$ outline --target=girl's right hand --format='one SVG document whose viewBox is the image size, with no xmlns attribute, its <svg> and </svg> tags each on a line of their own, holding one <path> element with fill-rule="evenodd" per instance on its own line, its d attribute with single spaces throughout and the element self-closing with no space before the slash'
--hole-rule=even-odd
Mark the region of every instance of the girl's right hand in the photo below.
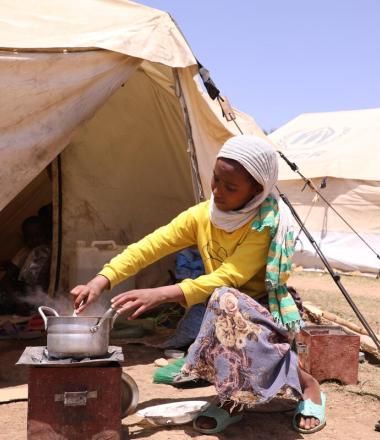
<svg viewBox="0 0 380 440">
<path fill-rule="evenodd" d="M 73 295 L 75 313 L 79 314 L 90 304 L 97 300 L 103 291 L 109 287 L 109 283 L 108 279 L 104 277 L 99 275 L 85 285 L 79 285 L 73 288 L 70 293 Z"/>
</svg>

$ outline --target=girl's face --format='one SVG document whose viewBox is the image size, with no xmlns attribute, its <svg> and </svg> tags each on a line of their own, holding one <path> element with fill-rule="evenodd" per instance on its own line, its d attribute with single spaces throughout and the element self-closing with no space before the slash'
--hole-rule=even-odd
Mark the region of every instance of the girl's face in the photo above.
<svg viewBox="0 0 380 440">
<path fill-rule="evenodd" d="M 235 160 L 220 158 L 216 160 L 211 185 L 211 187 L 214 198 L 215 205 L 222 211 L 238 210 L 242 208 L 253 198 L 263 190 L 262 186 L 250 175 L 246 169 Z"/>
</svg>

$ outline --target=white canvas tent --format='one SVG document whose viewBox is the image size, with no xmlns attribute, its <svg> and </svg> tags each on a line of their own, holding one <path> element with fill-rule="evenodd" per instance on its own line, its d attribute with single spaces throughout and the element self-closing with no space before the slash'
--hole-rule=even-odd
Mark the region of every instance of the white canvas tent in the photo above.
<svg viewBox="0 0 380 440">
<path fill-rule="evenodd" d="M 302 114 L 270 135 L 271 140 L 279 147 L 290 160 L 296 163 L 301 173 L 308 178 L 319 188 L 325 177 L 326 187 L 318 189 L 328 201 L 376 252 L 380 255 L 380 176 L 379 172 L 380 154 L 380 109 Z M 286 194 L 315 240 L 333 267 L 346 271 L 358 271 L 368 273 L 378 273 L 380 266 L 380 261 L 376 256 L 362 241 L 321 199 L 314 200 L 315 193 L 307 187 L 303 190 L 305 183 L 284 161 L 280 160 L 280 188 Z M 324 268 L 323 264 L 306 237 L 302 233 L 298 242 L 294 262 L 306 268 Z"/>
<path fill-rule="evenodd" d="M 238 131 L 235 123 L 226 121 L 217 102 L 210 100 L 199 80 L 197 61 L 176 25 L 168 14 L 130 1 L 82 0 L 27 0 L 21 1 L 3 0 L 0 5 L 0 80 L 2 87 L 0 125 L 0 210 L 1 238 L 8 257 L 20 244 L 17 234 L 22 219 L 31 214 L 52 197 L 54 214 L 54 234 L 51 290 L 69 288 L 68 267 L 76 240 L 88 241 L 110 239 L 124 245 L 134 241 L 166 222 L 179 212 L 207 194 L 215 155 L 223 142 Z M 238 123 L 245 133 L 264 134 L 250 117 L 236 111 Z M 166 267 L 157 268 L 155 282 L 160 282 L 159 277 L 167 273 Z M 48 175 L 45 168 L 50 164 L 52 172 Z"/>
</svg>

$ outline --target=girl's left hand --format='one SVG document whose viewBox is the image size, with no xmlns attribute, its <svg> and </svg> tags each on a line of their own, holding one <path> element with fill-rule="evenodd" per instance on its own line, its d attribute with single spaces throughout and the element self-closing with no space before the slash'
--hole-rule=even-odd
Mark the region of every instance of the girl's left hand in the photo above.
<svg viewBox="0 0 380 440">
<path fill-rule="evenodd" d="M 117 310 L 118 314 L 130 313 L 129 319 L 134 319 L 143 313 L 163 303 L 172 302 L 178 302 L 184 304 L 185 302 L 185 298 L 182 291 L 178 285 L 172 285 L 155 288 L 131 290 L 120 294 L 111 299 L 111 307 Z"/>
</svg>

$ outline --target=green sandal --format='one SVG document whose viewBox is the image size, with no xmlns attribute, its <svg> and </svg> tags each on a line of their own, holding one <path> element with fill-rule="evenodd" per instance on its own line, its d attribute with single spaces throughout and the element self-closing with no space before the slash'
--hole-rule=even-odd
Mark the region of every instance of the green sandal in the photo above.
<svg viewBox="0 0 380 440">
<path fill-rule="evenodd" d="M 292 425 L 295 431 L 304 434 L 309 434 L 314 433 L 324 428 L 326 424 L 326 416 L 325 412 L 326 406 L 326 395 L 321 391 L 321 405 L 313 403 L 310 399 L 300 401 L 298 404 L 292 420 Z M 319 424 L 313 428 L 309 429 L 299 428 L 297 421 L 297 415 L 301 415 L 305 417 L 313 417 L 319 420 Z"/>
<path fill-rule="evenodd" d="M 193 422 L 193 427 L 195 430 L 204 434 L 212 434 L 221 432 L 230 425 L 238 422 L 242 420 L 243 416 L 242 414 L 231 416 L 229 412 L 218 406 L 212 405 L 203 412 L 201 412 Z M 198 427 L 196 423 L 199 417 L 203 417 L 202 416 L 211 418 L 215 420 L 217 424 L 215 428 L 207 429 L 202 428 Z"/>
</svg>

